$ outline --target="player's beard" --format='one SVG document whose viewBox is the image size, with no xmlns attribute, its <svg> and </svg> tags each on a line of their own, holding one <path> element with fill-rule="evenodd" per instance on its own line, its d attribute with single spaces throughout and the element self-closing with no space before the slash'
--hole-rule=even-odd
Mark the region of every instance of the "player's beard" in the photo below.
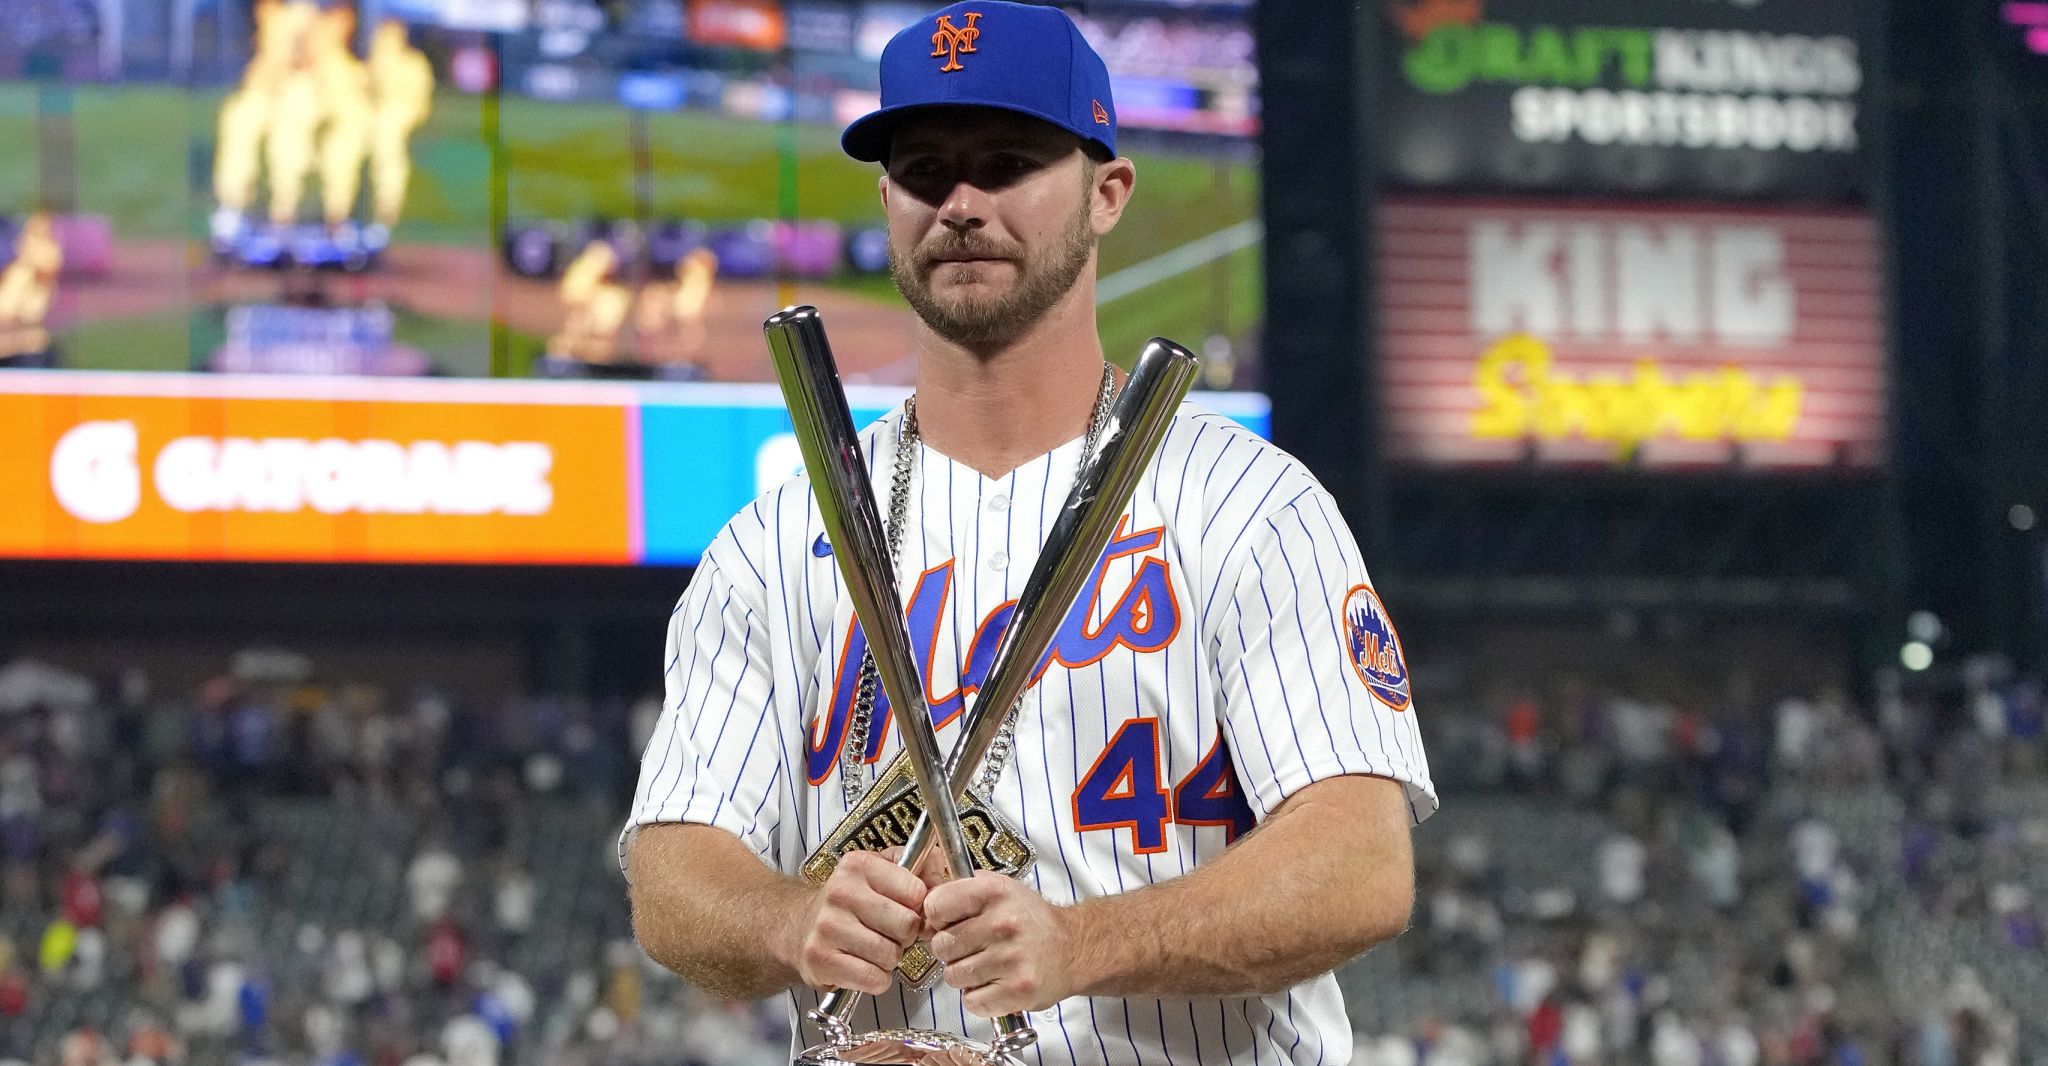
<svg viewBox="0 0 2048 1066">
<path fill-rule="evenodd" d="M 948 233 L 923 242 L 904 257 L 891 243 L 888 265 L 897 289 L 927 326 L 942 338 L 969 350 L 998 348 L 1020 337 L 1072 290 L 1096 247 L 1086 200 L 1058 241 L 1033 258 L 1022 246 L 996 240 L 977 231 Z M 1007 260 L 1019 271 L 1014 287 L 999 296 L 983 297 L 960 291 L 942 297 L 935 293 L 930 279 L 945 254 Z"/>
</svg>

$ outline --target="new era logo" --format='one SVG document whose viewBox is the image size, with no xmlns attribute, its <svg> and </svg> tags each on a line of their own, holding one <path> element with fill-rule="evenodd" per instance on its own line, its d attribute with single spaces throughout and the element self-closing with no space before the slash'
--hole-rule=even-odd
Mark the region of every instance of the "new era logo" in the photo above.
<svg viewBox="0 0 2048 1066">
<path fill-rule="evenodd" d="M 1095 123 L 1106 126 L 1110 124 L 1110 118 L 1104 106 L 1098 101 L 1091 100 L 1093 107 L 1093 118 Z"/>
<path fill-rule="evenodd" d="M 975 43 L 980 35 L 977 24 L 980 12 L 968 12 L 964 14 L 966 24 L 963 28 L 954 24 L 950 15 L 939 16 L 932 39 L 934 50 L 930 55 L 935 58 L 944 57 L 948 61 L 940 68 L 942 73 L 964 69 L 958 58 L 963 54 L 974 54 L 976 50 Z"/>
</svg>

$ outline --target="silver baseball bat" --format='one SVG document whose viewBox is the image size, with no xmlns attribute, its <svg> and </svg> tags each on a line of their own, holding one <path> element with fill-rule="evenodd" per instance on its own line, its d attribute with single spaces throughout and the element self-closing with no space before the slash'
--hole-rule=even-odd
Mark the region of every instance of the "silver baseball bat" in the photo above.
<svg viewBox="0 0 2048 1066">
<path fill-rule="evenodd" d="M 763 326 L 833 553 L 872 653 L 928 817 L 932 820 L 952 877 L 972 878 L 974 868 L 957 809 L 957 793 L 945 786 L 940 753 L 921 676 L 917 668 L 872 483 L 818 311 L 805 305 L 776 312 Z M 999 1041 L 1012 1050 L 1029 1046 L 1037 1038 L 1019 1013 L 998 1020 Z"/>
<path fill-rule="evenodd" d="M 964 793 L 978 771 L 1006 715 L 1029 686 L 1080 591 L 1093 572 L 1142 475 L 1156 453 L 1174 415 L 1194 379 L 1197 363 L 1192 353 L 1168 340 L 1154 337 L 1141 353 L 1047 539 L 997 648 L 995 663 L 963 721 L 963 732 L 946 763 L 945 774 L 953 798 Z M 945 833 L 928 809 L 912 828 L 898 864 L 914 870 L 937 833 Z M 858 1002 L 858 992 L 842 989 L 831 992 L 810 1017 L 829 1028 L 828 1018 L 845 1026 Z"/>
</svg>

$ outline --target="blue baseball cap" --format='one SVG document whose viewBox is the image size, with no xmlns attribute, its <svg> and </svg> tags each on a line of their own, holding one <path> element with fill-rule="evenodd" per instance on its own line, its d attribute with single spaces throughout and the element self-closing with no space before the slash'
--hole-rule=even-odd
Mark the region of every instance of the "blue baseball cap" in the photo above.
<svg viewBox="0 0 2048 1066">
<path fill-rule="evenodd" d="M 990 107 L 1045 120 L 1116 156 L 1115 110 L 1107 67 L 1066 14 L 1056 8 L 998 0 L 966 0 L 928 15 L 896 34 L 885 47 L 880 61 L 881 107 L 851 124 L 842 135 L 842 147 L 853 159 L 876 163 L 886 154 L 891 133 L 900 122 L 922 110 L 951 106 Z"/>
</svg>

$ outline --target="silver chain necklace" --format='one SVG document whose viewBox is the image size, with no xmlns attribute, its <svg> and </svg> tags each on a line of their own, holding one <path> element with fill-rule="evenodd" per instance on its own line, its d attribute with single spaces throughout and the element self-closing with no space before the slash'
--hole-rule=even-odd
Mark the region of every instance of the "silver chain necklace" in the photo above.
<svg viewBox="0 0 2048 1066">
<path fill-rule="evenodd" d="M 867 789 L 864 759 L 877 694 L 878 675 L 872 653 L 865 654 L 858 677 L 857 691 L 841 753 L 842 795 L 849 810 L 858 804 Z M 907 398 L 896 441 L 887 534 L 892 571 L 900 569 L 902 541 L 906 524 L 914 462 L 920 443 L 915 395 Z M 991 745 L 976 787 L 986 796 L 999 778 L 1012 753 L 1014 732 L 1023 700 L 1023 694 L 1007 711 L 999 732 Z M 1114 369 L 1105 362 L 1096 400 L 1084 437 L 1076 475 L 1084 468 L 1106 423 L 1114 393 Z"/>
</svg>

